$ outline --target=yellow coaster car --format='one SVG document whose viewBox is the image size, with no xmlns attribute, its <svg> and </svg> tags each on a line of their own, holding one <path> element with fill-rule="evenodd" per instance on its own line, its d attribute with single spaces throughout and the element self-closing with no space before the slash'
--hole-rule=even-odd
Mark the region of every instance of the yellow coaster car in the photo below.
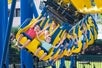
<svg viewBox="0 0 102 68">
<path fill-rule="evenodd" d="M 70 40 L 71 36 L 72 33 L 74 35 L 73 39 L 77 39 L 76 38 L 78 39 L 77 43 L 77 47 L 74 45 L 75 41 L 74 42 L 70 47 L 69 49 L 71 50 L 69 50 L 67 49 L 68 45 L 67 47 L 64 45 L 61 52 L 59 49 L 59 47 L 57 51 L 58 52 L 54 52 L 54 48 L 51 48 L 49 51 L 49 52 L 42 60 L 46 61 L 52 57 L 56 59 L 61 58 L 64 56 L 69 56 L 73 54 L 77 54 L 80 53 L 83 47 L 82 39 L 81 38 L 83 34 L 82 29 L 81 31 L 82 23 L 83 22 L 80 22 L 72 28 L 72 32 L 70 35 L 70 32 L 68 33 L 66 38 L 69 40 Z M 95 39 L 96 39 L 97 35 L 97 29 L 95 28 L 95 24 L 91 21 L 85 21 L 86 30 L 90 31 L 89 32 L 89 36 L 87 35 L 86 34 L 86 39 L 85 44 L 86 42 L 86 49 L 88 46 L 89 45 L 93 44 Z M 49 30 L 51 29 L 51 25 L 48 30 L 50 31 L 51 41 L 51 44 L 54 46 L 56 46 L 64 35 L 66 30 L 62 30 L 60 27 L 62 26 L 58 24 L 56 28 L 52 31 Z M 31 52 L 33 54 L 35 53 L 37 49 L 41 46 L 41 42 L 37 40 L 39 39 L 35 38 L 25 47 L 29 52 Z M 33 24 L 40 18 L 38 17 L 37 19 L 33 19 L 29 22 L 31 23 L 29 24 L 25 27 L 24 28 L 20 28 L 20 29 L 17 34 L 16 37 L 17 40 L 18 38 L 22 32 L 26 32 L 32 25 Z M 51 19 L 47 18 L 43 21 L 39 22 L 39 26 L 42 28 L 44 28 L 49 24 L 50 20 Z M 26 44 L 27 38 L 26 36 L 25 36 L 18 42 L 22 45 L 20 46 L 24 45 L 25 42 Z M 38 58 L 43 57 L 41 56 L 45 54 L 43 53 L 45 53 L 43 49 L 41 49 L 39 53 L 36 55 Z M 40 35 L 39 38 L 43 40 L 44 40 L 44 35 Z M 52 20 L 51 24 L 53 22 Z M 87 18 L 86 20 L 88 20 Z M 93 30 L 93 34 L 92 32 Z M 69 43 L 68 41 L 67 43 Z"/>
</svg>

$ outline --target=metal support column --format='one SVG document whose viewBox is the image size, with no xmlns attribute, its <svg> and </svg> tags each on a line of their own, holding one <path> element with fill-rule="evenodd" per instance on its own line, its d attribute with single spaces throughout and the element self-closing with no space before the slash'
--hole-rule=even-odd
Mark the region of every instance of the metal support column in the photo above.
<svg viewBox="0 0 102 68">
<path fill-rule="evenodd" d="M 9 44 L 9 40 L 12 26 L 13 18 L 14 11 L 16 3 L 16 0 L 13 0 L 12 2 L 10 15 L 9 20 L 8 22 L 8 6 L 7 2 L 8 4 L 7 0 L 3 0 L 5 3 L 3 6 L 5 6 L 5 8 L 4 12 L 6 12 L 2 14 L 4 14 L 4 18 L 3 21 L 5 18 L 4 24 L 5 24 L 4 28 L 6 29 L 2 32 L 6 33 L 4 35 L 3 46 L 3 50 L 1 60 L 2 61 L 0 66 L 2 66 L 0 68 L 4 68 L 4 67 L 8 68 L 9 63 L 8 62 L 8 54 Z M 3 7 L 3 8 L 4 8 L 4 7 Z"/>
<path fill-rule="evenodd" d="M 60 63 L 60 67 L 58 68 L 66 68 L 65 63 L 65 57 L 63 57 L 62 59 L 61 57 Z"/>
<path fill-rule="evenodd" d="M 56 68 L 56 64 L 55 63 L 52 67 L 52 68 Z"/>
<path fill-rule="evenodd" d="M 6 62 L 6 58 L 4 58 L 2 57 L 4 56 L 5 44 L 4 45 L 5 41 L 6 36 L 5 38 L 6 32 L 6 31 L 8 23 L 8 7 L 7 0 L 0 0 L 0 26 L 1 30 L 0 37 L 0 68 L 2 68 L 2 67 L 5 63 L 5 67 L 9 66 L 8 65 L 8 62 Z M 5 59 L 5 61 L 3 60 Z"/>
<path fill-rule="evenodd" d="M 34 15 L 35 19 L 36 18 L 38 17 L 38 13 L 35 5 L 35 1 L 34 3 L 33 0 L 32 1 L 32 8 Z"/>
<path fill-rule="evenodd" d="M 77 61 L 77 56 L 76 55 L 72 55 L 70 58 L 71 61 L 70 68 L 77 68 L 77 62 L 76 59 Z"/>
<path fill-rule="evenodd" d="M 37 18 L 37 14 L 38 14 L 36 10 L 35 12 L 32 11 L 37 9 L 36 8 L 34 4 L 33 5 L 33 0 L 20 0 L 21 10 L 21 25 L 26 19 L 31 18 L 33 18 L 33 12 L 34 14 L 34 16 L 35 14 Z M 34 62 L 33 57 L 33 56 L 24 49 L 22 49 L 20 53 L 21 63 L 21 68 L 34 68 L 33 62 L 34 64 L 33 60 Z M 27 25 L 23 25 L 22 28 L 26 26 Z"/>
</svg>

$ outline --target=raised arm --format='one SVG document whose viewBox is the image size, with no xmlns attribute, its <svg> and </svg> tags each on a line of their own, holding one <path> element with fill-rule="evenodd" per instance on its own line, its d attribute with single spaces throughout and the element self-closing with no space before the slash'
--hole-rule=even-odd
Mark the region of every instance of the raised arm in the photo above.
<svg viewBox="0 0 102 68">
<path fill-rule="evenodd" d="M 39 37 L 37 33 L 37 39 L 41 42 L 42 41 Z"/>
<path fill-rule="evenodd" d="M 40 35 L 44 34 L 44 31 L 48 28 L 49 28 L 51 24 L 48 24 L 48 26 L 44 28 L 44 29 L 39 32 L 38 31 L 38 36 L 40 33 Z"/>
<path fill-rule="evenodd" d="M 63 43 L 67 36 L 67 32 L 66 31 L 60 42 L 61 45 Z"/>
<path fill-rule="evenodd" d="M 53 48 L 58 48 L 64 41 L 66 39 L 62 39 L 57 46 L 56 46 Z"/>
<path fill-rule="evenodd" d="M 37 19 L 37 21 L 30 27 L 32 28 L 38 23 L 41 21 L 45 20 L 47 18 L 45 17 L 40 18 L 42 19 Z"/>
<path fill-rule="evenodd" d="M 66 39 L 67 33 L 64 34 L 64 35 L 57 46 L 54 48 L 58 48 L 64 41 Z"/>
<path fill-rule="evenodd" d="M 48 24 L 47 27 L 44 28 L 43 31 L 50 27 L 51 24 Z"/>
</svg>

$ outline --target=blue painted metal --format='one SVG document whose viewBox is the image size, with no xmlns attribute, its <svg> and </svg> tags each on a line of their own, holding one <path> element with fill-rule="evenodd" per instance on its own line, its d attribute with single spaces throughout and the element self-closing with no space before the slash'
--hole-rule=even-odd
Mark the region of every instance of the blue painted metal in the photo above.
<svg viewBox="0 0 102 68">
<path fill-rule="evenodd" d="M 72 55 L 71 57 L 70 55 L 71 65 L 70 63 L 70 68 L 77 68 L 77 64 L 76 60 L 77 56 L 76 55 Z"/>
<path fill-rule="evenodd" d="M 2 50 L 2 55 L 1 55 L 1 63 L 0 63 L 0 68 L 4 68 L 4 63 L 6 68 L 8 68 L 8 62 L 6 62 L 8 60 L 9 37 L 10 37 L 11 27 L 12 27 L 13 15 L 14 14 L 14 9 L 15 9 L 16 0 L 14 0 L 12 1 L 12 5 L 11 5 L 11 13 L 10 13 L 9 22 L 8 22 L 8 3 L 7 0 L 3 0 L 3 2 L 0 3 L 3 3 L 3 6 L 5 6 L 5 7 L 3 7 L 4 9 L 3 10 L 4 12 L 2 13 L 4 17 L 3 17 L 3 21 L 2 21 L 5 24 L 3 25 L 4 30 L 2 32 L 4 32 L 3 36 L 4 35 L 4 40 L 3 40 L 3 50 Z M 5 26 L 7 26 L 5 27 Z M 6 28 L 6 27 L 8 27 Z"/>
<path fill-rule="evenodd" d="M 3 23 L 4 23 L 3 19 L 6 19 L 4 18 L 4 14 L 5 12 L 4 12 L 4 9 L 3 9 L 5 6 L 3 7 L 4 2 L 3 2 L 4 0 L 0 0 L 0 28 L 2 29 L 0 31 L 1 33 L 0 33 L 0 64 L 1 64 L 2 61 L 1 62 L 2 52 L 3 52 L 3 40 L 4 40 L 4 37 L 3 34 L 4 34 L 4 31 L 3 30 L 4 30 Z M 4 25 L 6 25 L 4 24 Z M 0 65 L 1 66 L 1 65 Z"/>
<path fill-rule="evenodd" d="M 22 49 L 20 53 L 21 63 L 21 68 L 34 68 L 33 65 L 34 67 L 33 62 L 34 64 L 33 57 L 29 52 L 28 52 L 24 49 Z"/>
<path fill-rule="evenodd" d="M 52 68 L 56 68 L 56 67 L 55 63 L 52 67 Z"/>
<path fill-rule="evenodd" d="M 31 5 L 31 0 L 27 0 L 23 1 L 25 0 L 20 0 L 21 13 L 21 24 L 28 18 L 33 18 L 33 11 L 30 9 L 32 9 L 30 3 Z M 25 27 L 25 26 L 26 25 L 22 26 Z"/>
<path fill-rule="evenodd" d="M 33 12 L 36 18 L 38 15 L 37 11 L 33 11 L 33 10 L 36 10 L 35 4 L 33 3 L 33 6 L 32 5 L 33 0 L 20 0 L 20 4 L 21 4 L 21 25 L 27 18 L 33 18 Z M 21 58 L 21 68 L 34 68 L 33 62 L 34 63 L 33 56 L 24 49 L 21 50 L 21 52 L 20 52 L 20 58 Z M 26 25 L 23 25 L 22 28 L 25 27 Z M 33 7 L 33 8 L 32 7 Z"/>
<path fill-rule="evenodd" d="M 65 57 L 63 57 L 62 59 L 61 57 L 60 63 L 60 67 L 58 68 L 66 68 L 65 63 Z"/>
<path fill-rule="evenodd" d="M 33 0 L 32 0 L 31 4 L 32 2 L 32 8 L 34 15 L 35 19 L 36 18 L 38 17 L 38 13 L 35 5 L 35 1 L 34 3 Z"/>
</svg>

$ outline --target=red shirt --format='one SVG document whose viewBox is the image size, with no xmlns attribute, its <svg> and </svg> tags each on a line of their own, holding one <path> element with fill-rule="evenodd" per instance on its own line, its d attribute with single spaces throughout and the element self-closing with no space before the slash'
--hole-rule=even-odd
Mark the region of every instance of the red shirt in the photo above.
<svg viewBox="0 0 102 68">
<path fill-rule="evenodd" d="M 37 33 L 36 35 L 36 31 L 34 31 L 34 28 L 31 28 L 27 30 L 26 34 L 30 36 L 32 39 L 36 37 Z"/>
</svg>

